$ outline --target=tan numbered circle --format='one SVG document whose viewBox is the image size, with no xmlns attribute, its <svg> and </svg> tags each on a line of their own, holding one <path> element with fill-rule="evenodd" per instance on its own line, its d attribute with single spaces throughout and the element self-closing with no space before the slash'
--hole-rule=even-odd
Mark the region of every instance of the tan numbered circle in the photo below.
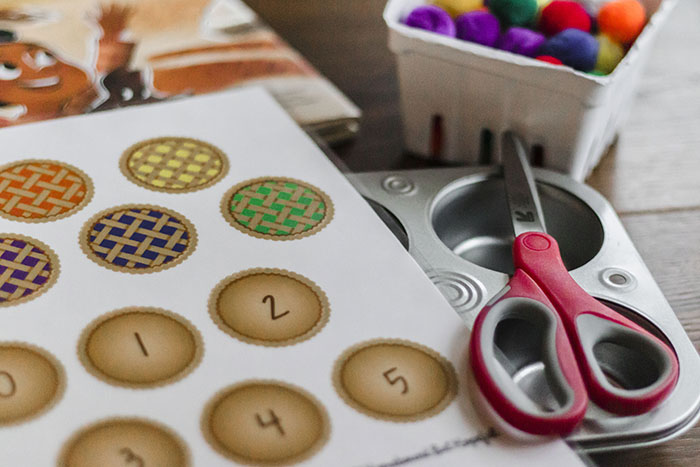
<svg viewBox="0 0 700 467">
<path fill-rule="evenodd" d="M 202 428 L 206 439 L 219 452 L 228 458 L 241 463 L 255 465 L 276 465 L 294 463 L 310 457 L 321 448 L 328 438 L 330 429 L 328 417 L 324 407 L 312 396 L 302 389 L 277 381 L 249 381 L 225 388 L 213 397 L 204 409 L 202 420 Z"/>
<path fill-rule="evenodd" d="M 321 330 L 328 320 L 330 309 L 326 295 L 314 282 L 296 273 L 279 269 L 251 269 L 228 277 L 219 283 L 211 294 L 209 306 L 211 316 L 221 330 L 248 343 L 270 346 L 281 346 L 294 344 L 310 338 Z"/>
<path fill-rule="evenodd" d="M 196 247 L 197 239 L 195 228 L 182 214 L 159 206 L 135 204 L 114 207 L 97 213 L 83 226 L 80 236 L 80 243 L 83 250 L 90 259 L 103 266 L 116 271 L 134 273 L 151 273 L 175 266 L 188 257 Z"/>
<path fill-rule="evenodd" d="M 65 385 L 65 377 L 63 368 L 53 356 L 44 350 L 28 344 L 11 342 L 9 343 L 0 343 L 0 426 L 12 424 L 32 418 L 49 409 L 62 395 Z"/>
<path fill-rule="evenodd" d="M 346 351 L 337 361 L 334 371 L 334 383 L 338 392 L 347 403 L 358 410 L 373 417 L 395 421 L 413 421 L 429 417 L 442 411 L 456 395 L 457 382 L 454 369 L 448 361 L 429 348 L 405 340 L 375 340 L 360 344 Z"/>
<path fill-rule="evenodd" d="M 67 441 L 63 448 L 58 461 L 59 467 L 164 467 L 186 467 L 190 465 L 189 453 L 183 441 L 167 427 L 146 419 L 138 418 L 114 418 L 98 422 L 80 430 Z"/>
<path fill-rule="evenodd" d="M 47 160 L 24 160 L 0 167 L 0 216 L 13 220 L 28 222 L 47 222 L 69 216 L 83 208 L 90 200 L 93 194 L 93 185 L 89 177 L 79 169 L 63 162 Z"/>
<path fill-rule="evenodd" d="M 100 317 L 87 326 L 80 337 L 79 354 L 83 365 L 94 375 L 108 383 L 123 386 L 142 388 L 160 386 L 181 379 L 192 371 L 202 361 L 203 345 L 200 334 L 192 324 L 184 318 L 171 312 L 157 308 L 133 307 L 114 311 Z"/>
<path fill-rule="evenodd" d="M 141 186 L 152 190 L 176 193 L 191 192 L 213 185 L 226 175 L 228 168 L 228 161 L 224 153 L 211 144 L 191 138 L 173 137 L 163 137 L 139 142 L 126 150 L 121 158 L 120 165 L 122 171 L 127 178 Z"/>
<path fill-rule="evenodd" d="M 58 278 L 60 268 L 58 258 L 51 248 L 39 241 L 29 237 L 13 234 L 0 234 L 0 307 L 12 305 L 33 299 L 50 288 Z"/>
<path fill-rule="evenodd" d="M 329 196 L 319 189 L 305 182 L 289 178 L 265 177 L 246 181 L 231 188 L 222 199 L 221 209 L 224 216 L 231 225 L 244 233 L 260 238 L 276 240 L 291 240 L 313 235 L 325 227 L 333 217 L 333 206 Z"/>
</svg>

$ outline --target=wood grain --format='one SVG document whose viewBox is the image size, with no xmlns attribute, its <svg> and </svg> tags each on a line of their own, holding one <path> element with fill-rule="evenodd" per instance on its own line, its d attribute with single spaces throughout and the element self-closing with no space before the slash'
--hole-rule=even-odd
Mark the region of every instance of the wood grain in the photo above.
<svg viewBox="0 0 700 467">
<path fill-rule="evenodd" d="M 623 216 L 623 223 L 652 274 L 677 315 L 695 347 L 700 351 L 700 282 L 699 278 L 700 270 L 700 209 L 646 214 L 636 214 Z M 695 426 L 689 431 L 677 438 L 663 444 L 643 449 L 638 449 L 592 456 L 600 465 L 613 466 L 693 466 L 700 465 L 700 426 Z"/>
<path fill-rule="evenodd" d="M 617 210 L 637 247 L 696 347 L 700 350 L 700 169 L 700 62 L 697 48 L 700 41 L 700 0 L 680 0 L 655 43 L 628 122 L 620 133 L 618 145 L 605 157 L 587 182 L 606 196 Z M 364 112 L 361 131 L 356 140 L 335 150 L 352 171 L 365 171 L 428 166 L 427 162 L 402 154 L 398 90 L 394 58 L 386 46 L 387 32 L 381 16 L 385 0 L 246 0 L 256 11 L 356 103 Z M 679 437 L 659 446 L 592 456 L 601 466 L 627 466 L 644 467 L 700 465 L 700 427 L 695 427 Z"/>
</svg>

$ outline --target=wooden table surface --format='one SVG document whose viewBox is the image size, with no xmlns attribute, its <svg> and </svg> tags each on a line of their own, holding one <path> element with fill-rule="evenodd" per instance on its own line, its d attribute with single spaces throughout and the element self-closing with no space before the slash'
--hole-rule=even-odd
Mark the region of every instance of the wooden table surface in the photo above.
<svg viewBox="0 0 700 467">
<path fill-rule="evenodd" d="M 700 0 L 680 0 L 656 40 L 628 122 L 620 133 L 618 141 L 591 176 L 587 182 L 609 199 L 620 215 L 638 249 L 696 347 L 700 349 L 700 172 L 700 55 L 697 48 L 700 41 Z M 363 110 L 362 128 L 355 142 L 335 149 L 351 170 L 362 171 L 420 167 L 426 163 L 402 154 L 398 91 L 394 58 L 387 48 L 386 28 L 381 17 L 385 0 L 246 0 L 264 19 L 326 75 Z M 700 465 L 700 425 L 671 441 L 654 447 L 592 456 L 600 465 L 641 467 L 645 466 Z"/>
</svg>

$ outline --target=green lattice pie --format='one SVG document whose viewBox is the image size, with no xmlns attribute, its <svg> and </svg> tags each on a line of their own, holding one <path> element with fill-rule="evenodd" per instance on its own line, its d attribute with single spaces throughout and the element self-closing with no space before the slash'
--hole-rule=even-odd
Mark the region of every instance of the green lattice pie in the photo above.
<svg viewBox="0 0 700 467">
<path fill-rule="evenodd" d="M 247 181 L 235 186 L 227 192 L 222 202 L 222 210 L 225 217 L 234 227 L 247 234 L 261 238 L 281 240 L 295 239 L 314 234 L 323 228 L 332 218 L 333 208 L 329 197 L 321 190 L 305 182 L 287 178 L 269 177 Z"/>
</svg>

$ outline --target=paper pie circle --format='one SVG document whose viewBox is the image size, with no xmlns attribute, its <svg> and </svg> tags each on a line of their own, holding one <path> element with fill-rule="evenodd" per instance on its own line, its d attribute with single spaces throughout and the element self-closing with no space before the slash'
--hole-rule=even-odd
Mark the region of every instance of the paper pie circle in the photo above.
<svg viewBox="0 0 700 467">
<path fill-rule="evenodd" d="M 53 355 L 41 348 L 21 342 L 0 342 L 0 426 L 15 424 L 37 416 L 45 412 L 55 404 L 61 397 L 65 388 L 65 375 L 63 367 Z"/>
<path fill-rule="evenodd" d="M 243 271 L 227 277 L 218 284 L 211 293 L 209 304 L 210 315 L 219 328 L 231 336 L 248 343 L 266 346 L 287 346 L 307 340 L 319 332 L 327 323 L 330 313 L 330 306 L 326 295 L 318 285 L 306 277 L 283 269 L 265 268 L 256 268 Z"/>
<path fill-rule="evenodd" d="M 72 215 L 88 204 L 93 195 L 93 185 L 91 180 L 82 170 L 63 162 L 48 160 L 38 160 L 30 159 L 11 163 L 0 167 L 0 216 L 11 220 L 34 223 L 49 222 Z"/>
<path fill-rule="evenodd" d="M 0 234 L 0 307 L 18 304 L 35 298 L 50 288 L 57 280 L 60 268 L 58 258 L 51 248 L 36 239 L 16 234 Z"/>
<path fill-rule="evenodd" d="M 58 467 L 131 466 L 144 466 L 190 467 L 191 463 L 189 450 L 182 439 L 169 428 L 154 421 L 143 418 L 131 417 L 116 417 L 96 422 L 79 430 L 65 443 L 58 460 Z"/>
<path fill-rule="evenodd" d="M 201 425 L 205 438 L 216 451 L 233 461 L 249 465 L 273 466 L 293 464 L 312 457 L 328 440 L 330 429 L 329 417 L 323 405 L 313 396 L 303 389 L 280 381 L 268 380 L 249 380 L 226 387 L 213 396 L 207 404 L 202 415 Z"/>
<path fill-rule="evenodd" d="M 274 240 L 292 240 L 312 235 L 323 229 L 333 218 L 333 205 L 329 196 L 318 188 L 306 182 L 290 178 L 264 177 L 243 182 L 233 187 L 225 194 L 221 204 L 222 214 L 231 225 L 242 232 L 255 237 Z"/>
<path fill-rule="evenodd" d="M 114 207 L 97 213 L 84 226 L 80 235 L 80 244 L 85 254 L 92 260 L 100 265 L 116 271 L 134 273 L 150 273 L 173 267 L 186 259 L 196 247 L 197 237 L 195 228 L 183 215 L 163 207 L 143 204 L 133 204 Z"/>
<path fill-rule="evenodd" d="M 342 354 L 335 364 L 333 376 L 334 385 L 340 396 L 353 408 L 371 417 L 398 422 L 410 422 L 428 418 L 442 411 L 454 398 L 457 392 L 457 383 L 455 370 L 449 361 L 433 350 L 422 345 L 401 339 L 376 339 L 353 346 Z"/>
<path fill-rule="evenodd" d="M 225 176 L 229 168 L 228 159 L 222 151 L 209 143 L 195 139 L 179 137 L 161 137 L 142 141 L 131 146 L 124 152 L 120 161 L 120 167 L 124 175 L 134 183 L 150 190 L 174 193 L 182 193 L 196 191 L 210 186 L 216 183 Z"/>
<path fill-rule="evenodd" d="M 203 354 L 203 343 L 199 331 L 184 317 L 163 309 L 150 307 L 130 307 L 117 310 L 99 317 L 87 326 L 81 335 L 78 347 L 79 357 L 86 369 L 96 377 L 113 385 L 137 388 L 152 388 L 175 382 L 189 375 L 200 362 Z"/>
</svg>

